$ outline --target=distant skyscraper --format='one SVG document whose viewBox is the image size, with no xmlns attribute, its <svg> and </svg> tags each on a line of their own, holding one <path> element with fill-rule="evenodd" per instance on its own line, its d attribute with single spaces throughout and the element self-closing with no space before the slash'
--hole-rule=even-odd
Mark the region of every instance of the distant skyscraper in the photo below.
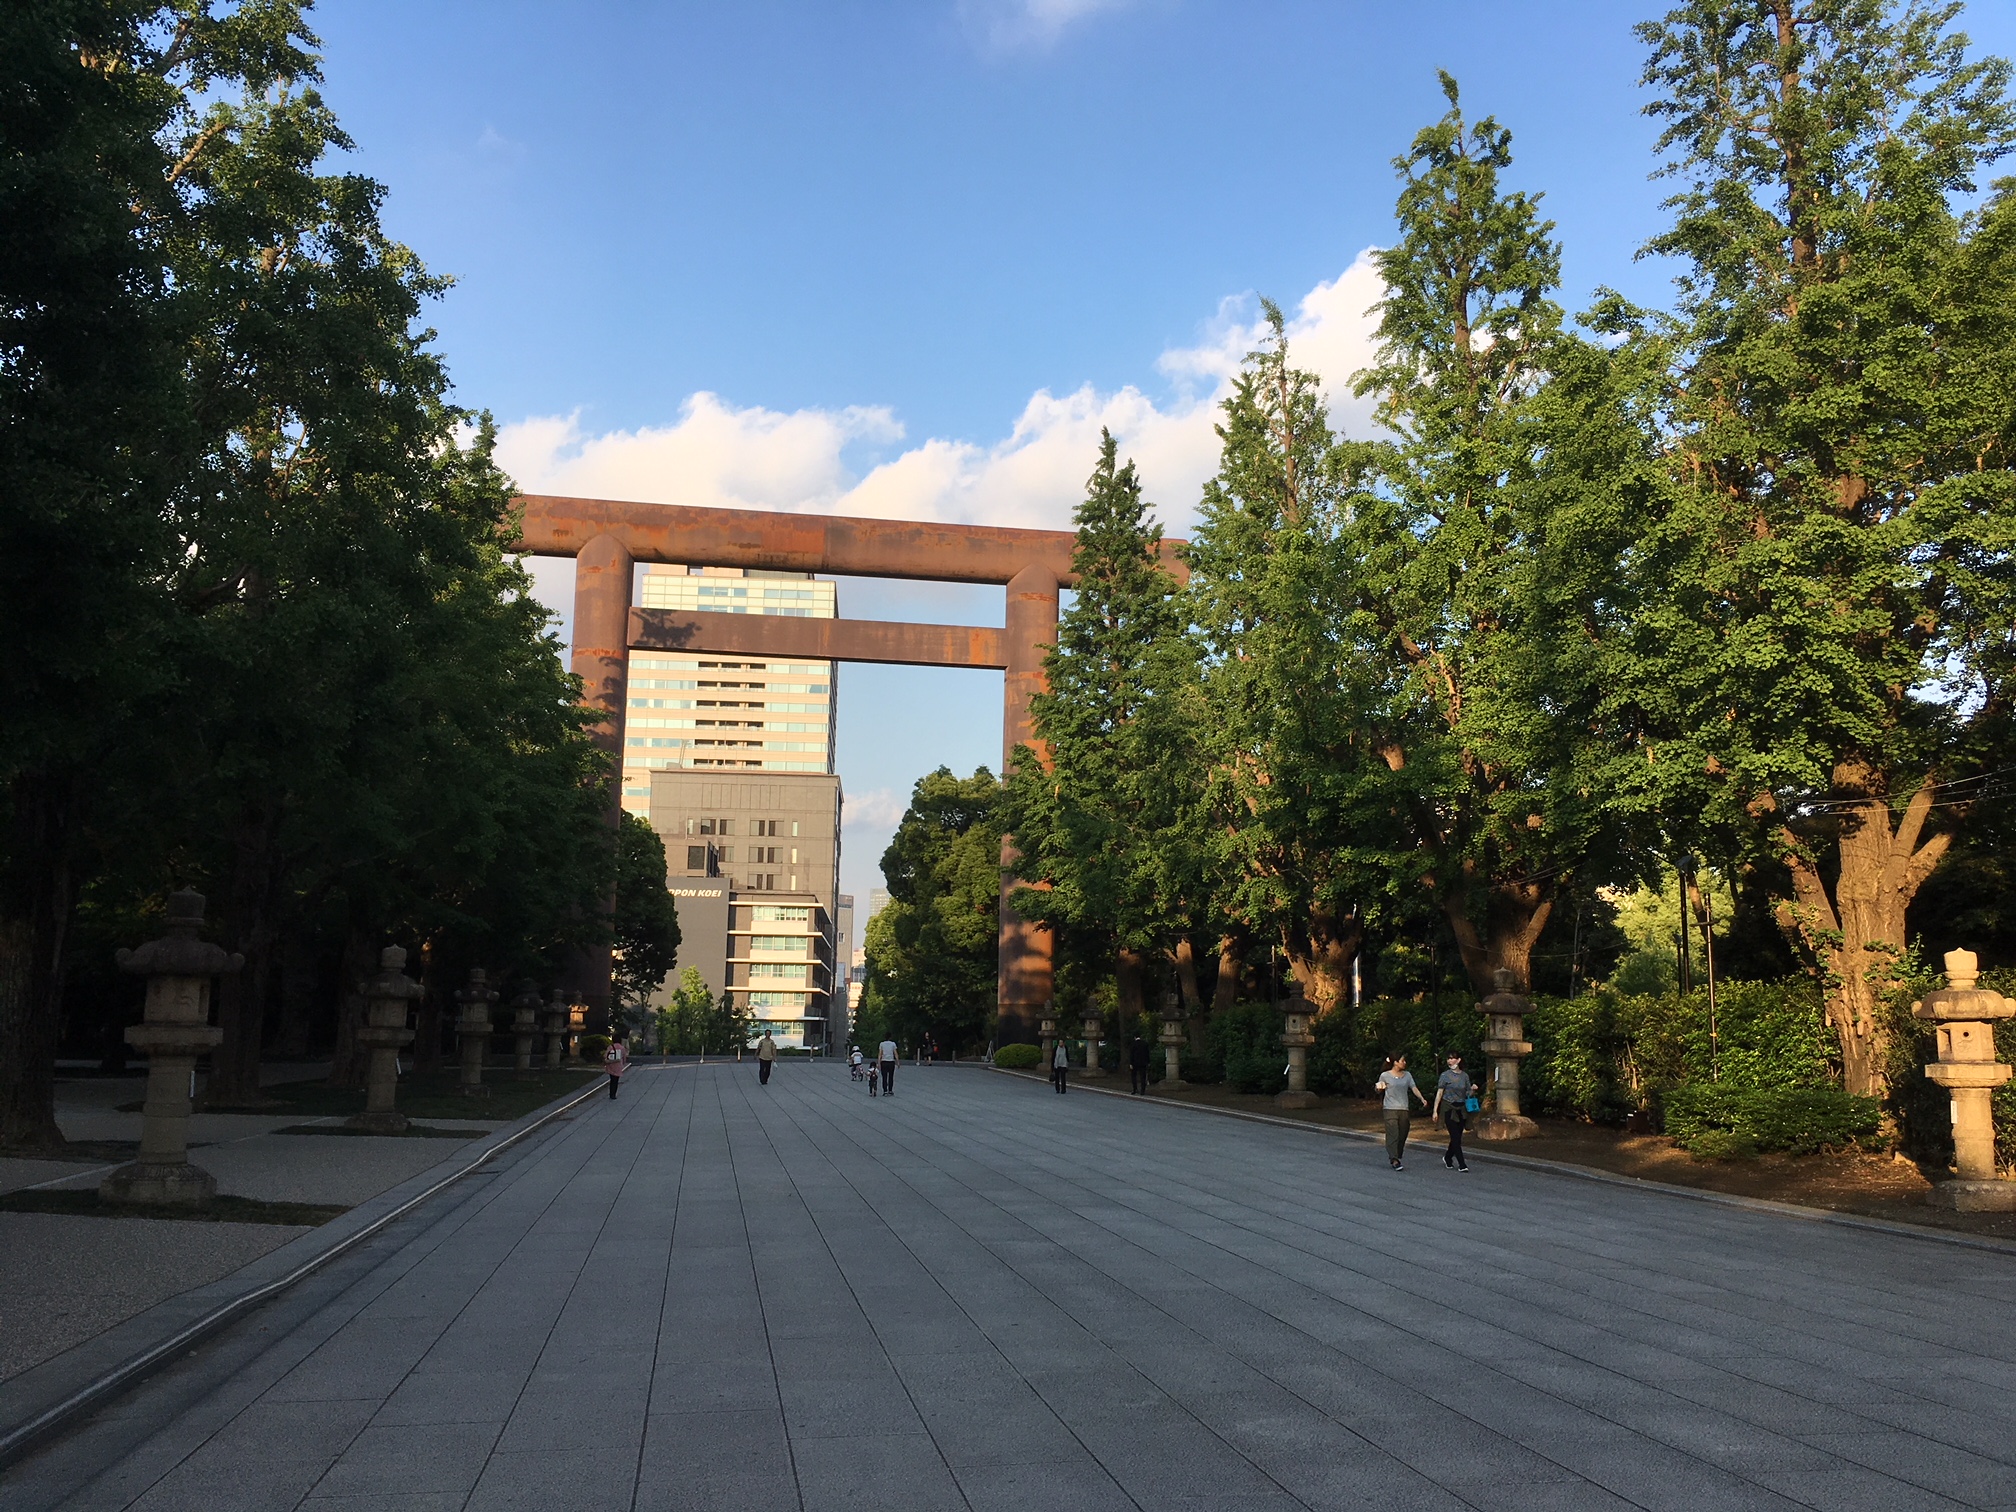
<svg viewBox="0 0 2016 1512">
<path fill-rule="evenodd" d="M 635 651 L 631 655 L 622 787 L 624 808 L 648 816 L 652 771 L 680 769 L 831 773 L 836 680 L 834 663 Z M 806 574 L 645 564 L 640 567 L 640 607 L 800 617 L 837 617 L 836 584 Z"/>
</svg>

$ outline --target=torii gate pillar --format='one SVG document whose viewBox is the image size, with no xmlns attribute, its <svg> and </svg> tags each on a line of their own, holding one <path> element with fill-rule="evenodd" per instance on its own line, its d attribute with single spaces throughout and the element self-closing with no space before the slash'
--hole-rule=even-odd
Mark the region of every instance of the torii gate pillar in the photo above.
<svg viewBox="0 0 2016 1512">
<path fill-rule="evenodd" d="M 1003 752 L 1001 770 L 1004 776 L 1012 769 L 1017 745 L 1027 746 L 1047 764 L 1047 748 L 1036 738 L 1030 700 L 1047 688 L 1043 659 L 1056 638 L 1059 606 L 1059 582 L 1053 569 L 1033 564 L 1017 572 L 1006 587 Z M 1054 993 L 1054 939 L 1050 927 L 1021 919 L 1012 907 L 1010 894 L 1017 885 L 1014 870 L 1018 857 L 1010 835 L 1002 841 L 997 991 L 998 1015 L 996 1042 L 1002 1045 L 1030 1040 Z"/>
<path fill-rule="evenodd" d="M 624 542 L 613 534 L 597 534 L 581 546 L 576 561 L 571 670 L 583 680 L 583 704 L 598 711 L 603 718 L 590 729 L 591 739 L 611 760 L 607 821 L 613 846 L 623 818 L 621 786 L 629 657 L 629 622 L 634 583 L 634 558 Z M 573 982 L 588 1007 L 587 1027 L 594 1032 L 606 1032 L 610 1021 L 613 959 L 610 943 L 585 946 L 576 957 Z M 613 926 L 615 899 L 613 887 L 602 903 L 604 926 Z"/>
</svg>

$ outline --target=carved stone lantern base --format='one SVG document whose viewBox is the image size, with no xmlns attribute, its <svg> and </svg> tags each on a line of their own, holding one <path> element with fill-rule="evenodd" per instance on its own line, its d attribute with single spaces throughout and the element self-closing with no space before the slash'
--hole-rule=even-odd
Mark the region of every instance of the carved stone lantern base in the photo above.
<svg viewBox="0 0 2016 1512">
<path fill-rule="evenodd" d="M 216 1178 L 206 1170 L 189 1163 L 155 1165 L 136 1162 L 116 1169 L 104 1178 L 98 1189 L 99 1198 L 107 1203 L 170 1207 L 200 1208 L 214 1198 L 217 1190 Z"/>
<path fill-rule="evenodd" d="M 1474 1138 L 1489 1141 L 1507 1141 L 1538 1136 L 1540 1130 L 1534 1120 L 1521 1114 L 1507 1114 L 1489 1113 L 1479 1115 L 1472 1120 L 1467 1132 Z"/>
<path fill-rule="evenodd" d="M 1926 1199 L 1929 1205 L 1957 1212 L 2003 1212 L 2016 1211 L 2016 1180 L 1994 1179 L 1981 1180 L 1955 1179 L 1935 1184 Z"/>
</svg>

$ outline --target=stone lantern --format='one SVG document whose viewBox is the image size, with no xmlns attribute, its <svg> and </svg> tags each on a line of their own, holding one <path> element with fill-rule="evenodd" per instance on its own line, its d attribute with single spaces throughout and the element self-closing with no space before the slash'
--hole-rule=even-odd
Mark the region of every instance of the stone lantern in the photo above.
<svg viewBox="0 0 2016 1512">
<path fill-rule="evenodd" d="M 170 895 L 166 934 L 135 949 L 115 952 L 120 969 L 148 977 L 143 1023 L 125 1029 L 125 1041 L 148 1056 L 148 1076 L 137 1160 L 112 1171 L 99 1186 L 100 1199 L 112 1203 L 194 1207 L 215 1196 L 215 1176 L 187 1161 L 187 1146 L 195 1063 L 200 1052 L 220 1044 L 223 1031 L 208 1024 L 211 977 L 242 968 L 243 957 L 197 938 L 207 900 L 191 889 Z"/>
<path fill-rule="evenodd" d="M 1532 1044 L 1523 1038 L 1523 1016 L 1531 1010 L 1531 999 L 1514 991 L 1515 979 L 1510 970 L 1500 969 L 1494 973 L 1495 990 L 1477 1006 L 1487 1017 L 1487 1032 L 1480 1046 L 1490 1065 L 1489 1090 L 1493 1093 L 1492 1110 L 1474 1120 L 1475 1137 L 1486 1140 L 1511 1140 L 1538 1135 L 1538 1126 L 1519 1110 L 1519 1061 L 1532 1052 Z"/>
<path fill-rule="evenodd" d="M 1100 1063 L 1099 1053 L 1103 1032 L 1103 1021 L 1097 1014 L 1088 1014 L 1083 1022 L 1086 1062 L 1084 1076 L 1089 1079 L 1105 1075 Z"/>
<path fill-rule="evenodd" d="M 414 1031 L 406 1026 L 410 1006 L 425 994 L 422 985 L 403 974 L 407 953 L 402 947 L 388 946 L 381 952 L 381 970 L 362 986 L 362 995 L 366 998 L 367 1022 L 356 1037 L 370 1049 L 364 1111 L 348 1120 L 346 1126 L 373 1133 L 401 1134 L 409 1127 L 409 1120 L 395 1109 L 399 1050 L 414 1040 Z"/>
<path fill-rule="evenodd" d="M 580 1038 L 586 1030 L 589 1010 L 585 999 L 578 990 L 570 994 L 567 1006 L 569 1035 L 568 1048 L 570 1054 L 578 1053 Z"/>
<path fill-rule="evenodd" d="M 1295 984 L 1284 1004 L 1284 1025 L 1280 1040 L 1287 1052 L 1287 1087 L 1275 1097 L 1276 1105 L 1286 1109 L 1302 1109 L 1315 1106 L 1318 1100 L 1307 1088 L 1307 1053 L 1315 1038 L 1310 1027 L 1315 1013 L 1300 984 Z"/>
<path fill-rule="evenodd" d="M 542 1001 L 535 986 L 528 981 L 512 999 L 510 1005 L 513 1013 L 512 1028 L 514 1039 L 514 1070 L 521 1079 L 530 1074 L 534 1049 L 537 1037 L 537 1020 Z"/>
<path fill-rule="evenodd" d="M 1166 1091 L 1180 1090 L 1186 1086 L 1180 1075 L 1180 1053 L 1186 1042 L 1186 1033 L 1180 1010 L 1180 1000 L 1176 992 L 1165 993 L 1159 1038 L 1165 1057 L 1165 1072 L 1161 1087 Z"/>
<path fill-rule="evenodd" d="M 1992 990 L 1977 987 L 1978 959 L 1972 951 L 1957 950 L 1944 955 L 1948 987 L 1929 993 L 1913 1007 L 1914 1016 L 1936 1024 L 1937 1061 L 1925 1066 L 1926 1077 L 1949 1091 L 1958 1178 L 1936 1184 L 1927 1198 L 1934 1205 L 1962 1211 L 2016 1211 L 2016 1182 L 1997 1179 L 1991 1107 L 1992 1090 L 2012 1077 L 2012 1066 L 1997 1062 L 1991 1022 L 2016 1015 L 2016 1003 Z"/>
<path fill-rule="evenodd" d="M 557 1068 L 562 1064 L 570 1025 L 570 1018 L 565 990 L 555 986 L 545 1007 L 544 1024 L 546 1064 L 549 1069 Z"/>
<path fill-rule="evenodd" d="M 455 993 L 462 1010 L 457 1026 L 460 1057 L 460 1089 L 464 1096 L 479 1097 L 488 1095 L 482 1084 L 483 1065 L 492 1033 L 491 1009 L 500 997 L 499 992 L 488 985 L 486 971 L 472 966 L 467 986 Z"/>
<path fill-rule="evenodd" d="M 1044 1073 L 1047 1077 L 1051 1073 L 1058 1028 L 1054 1003 L 1046 1003 L 1046 1011 L 1040 1022 L 1041 1064 Z"/>
</svg>

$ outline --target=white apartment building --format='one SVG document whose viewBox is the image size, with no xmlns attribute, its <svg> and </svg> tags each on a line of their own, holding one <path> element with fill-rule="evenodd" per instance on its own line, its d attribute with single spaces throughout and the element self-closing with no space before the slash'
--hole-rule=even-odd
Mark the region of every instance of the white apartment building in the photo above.
<svg viewBox="0 0 2016 1512">
<path fill-rule="evenodd" d="M 637 651 L 632 652 L 622 782 L 624 808 L 649 816 L 652 772 L 681 769 L 821 773 L 832 772 L 836 678 L 834 663 Z M 640 564 L 639 605 L 648 608 L 826 618 L 837 617 L 837 585 L 806 574 Z"/>
</svg>

